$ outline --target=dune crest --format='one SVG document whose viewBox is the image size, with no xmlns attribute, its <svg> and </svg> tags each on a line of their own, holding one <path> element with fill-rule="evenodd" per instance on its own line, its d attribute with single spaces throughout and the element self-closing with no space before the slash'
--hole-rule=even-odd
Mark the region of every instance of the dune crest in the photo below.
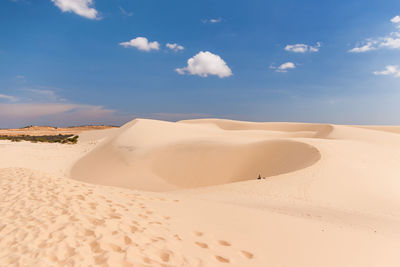
<svg viewBox="0 0 400 267">
<path fill-rule="evenodd" d="M 322 124 L 300 123 L 273 122 L 256 122 L 238 121 L 222 119 L 198 119 L 194 120 L 184 120 L 180 121 L 181 123 L 202 124 L 213 124 L 222 129 L 227 130 L 261 130 L 265 131 L 286 132 L 291 133 L 293 137 L 305 137 L 320 138 L 324 138 L 328 137 L 333 130 L 333 126 L 329 124 Z"/>
</svg>

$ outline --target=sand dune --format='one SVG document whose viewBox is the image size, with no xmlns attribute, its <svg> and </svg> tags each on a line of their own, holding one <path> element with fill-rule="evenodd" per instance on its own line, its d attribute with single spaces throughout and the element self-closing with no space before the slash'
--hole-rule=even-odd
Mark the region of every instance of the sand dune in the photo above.
<svg viewBox="0 0 400 267">
<path fill-rule="evenodd" d="M 83 133 L 78 145 L 43 144 L 0 142 L 0 266 L 270 266 L 307 267 L 311 266 L 388 267 L 400 266 L 398 251 L 400 243 L 400 137 L 396 127 L 352 126 L 297 123 L 254 123 L 212 119 L 171 122 L 137 119 L 120 128 Z M 258 173 L 267 178 L 257 181 Z"/>
<path fill-rule="evenodd" d="M 122 128 L 101 145 L 75 164 L 71 172 L 71 178 L 84 181 L 144 190 L 161 191 L 221 184 L 246 180 L 253 180 L 259 176 L 270 177 L 298 170 L 312 165 L 320 159 L 320 154 L 316 148 L 301 142 L 271 138 L 286 127 L 290 129 L 290 136 L 302 134 L 311 135 L 320 135 L 330 126 L 319 126 L 300 124 L 296 124 L 289 127 L 283 124 L 265 125 L 254 124 L 256 131 L 250 131 L 250 125 L 246 124 L 241 128 L 238 122 L 233 122 L 231 128 L 248 130 L 243 132 L 221 129 L 219 124 L 213 124 L 208 121 L 196 121 L 197 123 L 180 122 L 176 123 L 147 120 L 136 120 Z M 265 128 L 269 130 L 259 130 Z"/>
<path fill-rule="evenodd" d="M 66 135 L 71 134 L 76 135 L 86 131 L 98 130 L 113 129 L 117 128 L 113 126 L 84 126 L 68 127 L 62 128 L 64 127 L 39 126 L 28 126 L 28 127 L 12 129 L 0 129 L 0 135 L 16 136 L 21 135 L 39 136 L 44 135 L 56 135 L 61 134 Z"/>
</svg>

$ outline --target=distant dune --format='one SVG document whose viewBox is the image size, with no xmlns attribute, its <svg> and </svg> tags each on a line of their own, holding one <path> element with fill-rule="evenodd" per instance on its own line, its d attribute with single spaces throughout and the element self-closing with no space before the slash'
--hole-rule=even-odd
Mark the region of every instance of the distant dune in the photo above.
<svg viewBox="0 0 400 267">
<path fill-rule="evenodd" d="M 85 126 L 63 127 L 41 126 L 28 126 L 23 128 L 5 129 L 0 129 L 0 135 L 6 135 L 10 136 L 25 135 L 37 136 L 50 135 L 56 135 L 61 134 L 66 135 L 71 134 L 75 135 L 81 133 L 85 131 L 96 130 L 102 130 L 106 129 L 117 128 L 113 126 L 105 126 L 101 125 L 95 126 Z"/>
<path fill-rule="evenodd" d="M 176 122 L 136 119 L 121 127 L 80 132 L 80 138 L 77 145 L 18 143 L 0 140 L 0 266 L 197 266 L 374 267 L 400 267 L 399 249 L 400 240 L 400 126 L 359 126 L 299 123 L 258 123 L 213 119 L 191 120 Z M 260 174 L 264 179 L 256 179 Z"/>
</svg>

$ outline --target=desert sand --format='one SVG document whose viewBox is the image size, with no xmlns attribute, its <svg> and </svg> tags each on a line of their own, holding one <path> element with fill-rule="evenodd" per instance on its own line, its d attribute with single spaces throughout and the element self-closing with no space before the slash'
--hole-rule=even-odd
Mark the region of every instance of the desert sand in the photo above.
<svg viewBox="0 0 400 267">
<path fill-rule="evenodd" d="M 335 267 L 339 266 L 364 267 L 400 267 L 400 126 L 355 126 L 297 123 L 258 123 L 213 119 L 192 120 L 176 122 L 136 119 L 119 128 L 82 132 L 77 145 L 0 141 L 0 266 L 230 266 Z M 258 180 L 258 174 L 265 178 Z"/>
</svg>

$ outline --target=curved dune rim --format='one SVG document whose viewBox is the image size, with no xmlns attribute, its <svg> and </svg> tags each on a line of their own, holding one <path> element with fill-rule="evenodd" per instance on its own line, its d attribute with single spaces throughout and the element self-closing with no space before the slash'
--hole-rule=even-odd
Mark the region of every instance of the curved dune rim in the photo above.
<svg viewBox="0 0 400 267">
<path fill-rule="evenodd" d="M 333 130 L 334 126 L 330 124 L 316 123 L 289 122 L 254 122 L 244 121 L 230 120 L 226 119 L 204 118 L 205 119 L 182 120 L 177 123 L 200 124 L 204 124 L 209 123 L 213 124 L 222 130 L 231 131 L 261 130 L 273 131 L 280 132 L 289 132 L 293 133 L 297 132 L 308 131 L 315 132 L 313 138 L 327 138 Z"/>
<path fill-rule="evenodd" d="M 212 142 L 184 143 L 172 144 L 159 149 L 153 152 L 153 156 L 152 171 L 167 182 L 181 188 L 189 188 L 209 186 L 256 179 L 260 175 L 263 177 L 268 178 L 304 169 L 313 165 L 321 159 L 321 153 L 315 147 L 305 143 L 287 140 L 270 140 L 248 144 L 224 144 Z"/>
</svg>

